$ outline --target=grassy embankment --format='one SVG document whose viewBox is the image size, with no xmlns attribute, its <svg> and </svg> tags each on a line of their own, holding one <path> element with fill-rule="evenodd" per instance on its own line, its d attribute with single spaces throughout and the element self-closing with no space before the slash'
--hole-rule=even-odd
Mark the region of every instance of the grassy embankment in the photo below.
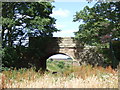
<svg viewBox="0 0 120 90">
<path fill-rule="evenodd" d="M 113 70 L 110 66 L 106 68 L 100 67 L 93 67 L 90 65 L 77 66 L 73 66 L 73 68 L 67 61 L 67 64 L 62 61 L 48 61 L 47 66 L 48 64 L 48 70 L 52 71 L 50 72 L 45 72 L 45 74 L 40 74 L 39 72 L 35 72 L 34 68 L 28 69 L 22 68 L 24 69 L 14 70 L 7 70 L 0 73 L 0 79 L 1 85 L 0 83 L 0 88 L 118 88 L 118 72 L 117 70 Z M 56 71 L 59 73 L 53 74 L 51 73 Z"/>
</svg>

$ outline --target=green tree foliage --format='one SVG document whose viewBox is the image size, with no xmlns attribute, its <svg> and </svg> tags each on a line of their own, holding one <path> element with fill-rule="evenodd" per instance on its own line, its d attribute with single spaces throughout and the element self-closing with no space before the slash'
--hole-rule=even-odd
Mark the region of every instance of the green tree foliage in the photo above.
<svg viewBox="0 0 120 90">
<path fill-rule="evenodd" d="M 107 42 L 111 37 L 111 39 L 114 38 L 120 38 L 120 2 L 105 2 L 107 3 L 102 2 L 101 3 L 97 3 L 93 6 L 95 7 L 90 8 L 87 6 L 82 10 L 78 12 L 77 11 L 75 17 L 74 15 L 74 20 L 72 21 L 83 21 L 84 23 L 85 24 L 80 24 L 79 29 L 79 31 L 75 33 L 77 40 L 78 38 L 81 42 L 82 40 L 84 44 L 94 45 L 101 44 L 101 40 L 103 42 Z"/>
<path fill-rule="evenodd" d="M 43 51 L 42 45 L 43 47 L 45 43 L 43 38 L 46 37 L 51 37 L 53 36 L 53 32 L 57 32 L 59 30 L 54 26 L 56 19 L 50 16 L 51 13 L 52 15 L 52 8 L 53 10 L 54 6 L 52 6 L 51 2 L 2 2 L 2 46 L 4 47 L 3 58 L 2 62 L 4 67 L 6 66 L 9 67 L 20 67 L 25 66 L 29 67 L 29 63 L 33 65 L 36 64 L 33 62 L 37 62 L 38 65 L 39 63 L 38 59 L 39 57 L 37 56 L 43 55 L 44 49 Z M 37 45 L 39 45 L 41 44 L 41 46 L 38 51 L 38 48 L 29 47 L 27 48 L 23 46 L 22 45 L 27 37 L 38 37 L 36 36 L 39 36 L 43 37 L 39 40 L 43 39 L 43 42 Z M 15 49 L 14 47 L 15 45 L 14 41 L 18 41 L 19 42 L 16 47 Z M 33 59 L 34 57 L 34 61 Z M 29 62 L 30 61 L 32 62 Z"/>
<path fill-rule="evenodd" d="M 119 48 L 120 44 L 112 42 L 112 39 L 119 38 L 120 38 L 120 1 L 118 2 L 106 2 L 100 1 L 102 2 L 98 2 L 91 8 L 90 8 L 87 6 L 82 10 L 78 12 L 77 11 L 73 21 L 83 21 L 84 23 L 79 25 L 79 31 L 75 33 L 76 37 L 76 39 L 80 40 L 83 44 L 98 46 L 100 46 L 100 48 L 98 48 L 99 52 L 103 54 L 105 57 L 104 61 L 105 60 L 107 62 L 111 62 L 111 63 L 114 69 L 116 67 L 119 61 Z M 107 44 L 107 47 L 109 43 L 109 49 L 102 49 L 103 45 L 105 47 Z"/>
<path fill-rule="evenodd" d="M 18 37 L 24 37 L 25 33 L 28 32 L 26 33 L 30 36 L 52 36 L 52 33 L 58 31 L 54 26 L 55 22 L 55 18 L 50 17 L 50 14 L 52 14 L 52 8 L 53 10 L 54 6 L 52 6 L 50 2 L 3 2 L 2 5 L 2 36 L 3 44 L 4 46 L 8 45 L 9 46 L 13 46 L 13 42 L 16 40 L 18 40 Z M 20 39 L 19 40 L 20 43 L 22 38 Z M 34 31 L 38 30 L 37 31 L 37 32 Z M 20 44 L 21 46 L 21 43 Z"/>
</svg>

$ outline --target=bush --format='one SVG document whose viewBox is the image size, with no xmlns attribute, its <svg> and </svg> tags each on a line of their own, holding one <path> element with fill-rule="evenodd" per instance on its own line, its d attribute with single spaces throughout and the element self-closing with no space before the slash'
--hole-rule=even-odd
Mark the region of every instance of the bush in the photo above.
<svg viewBox="0 0 120 90">
<path fill-rule="evenodd" d="M 63 69 L 65 64 L 63 61 L 60 61 L 57 66 L 61 69 Z"/>
<path fill-rule="evenodd" d="M 17 54 L 17 51 L 12 47 L 7 47 L 3 49 L 3 52 L 2 63 L 5 68 L 5 66 L 8 67 L 12 67 L 16 66 L 17 62 L 18 62 L 19 58 Z"/>
<path fill-rule="evenodd" d="M 1 47 L 1 44 L 0 47 L 0 73 L 2 70 L 2 55 L 3 51 Z"/>
</svg>

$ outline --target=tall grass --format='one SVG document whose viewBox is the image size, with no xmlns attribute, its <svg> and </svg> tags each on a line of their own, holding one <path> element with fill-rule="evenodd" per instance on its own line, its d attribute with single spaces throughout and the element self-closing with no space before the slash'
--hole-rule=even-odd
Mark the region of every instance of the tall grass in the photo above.
<svg viewBox="0 0 120 90">
<path fill-rule="evenodd" d="M 93 67 L 90 65 L 85 65 L 81 66 L 76 66 L 63 69 L 62 72 L 59 72 L 55 74 L 52 74 L 52 72 L 46 72 L 43 74 L 38 73 L 40 72 L 35 72 L 35 70 L 34 68 L 28 69 L 23 69 L 15 70 L 17 69 L 12 70 L 4 71 L 1 73 L 0 74 L 0 79 L 1 85 L 0 83 L 0 88 L 118 88 L 118 72 L 117 70 L 113 70 L 110 66 L 105 68 L 101 67 Z"/>
</svg>

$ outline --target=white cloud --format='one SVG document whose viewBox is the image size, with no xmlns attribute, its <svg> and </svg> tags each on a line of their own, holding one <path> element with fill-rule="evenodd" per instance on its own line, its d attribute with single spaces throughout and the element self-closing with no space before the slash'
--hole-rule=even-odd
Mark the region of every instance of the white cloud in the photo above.
<svg viewBox="0 0 120 90">
<path fill-rule="evenodd" d="M 75 32 L 78 30 L 62 30 L 62 31 L 55 33 L 53 33 L 53 36 L 56 37 L 74 37 L 75 36 L 74 33 Z"/>
<path fill-rule="evenodd" d="M 57 10 L 53 10 L 53 13 L 50 15 L 53 16 L 54 18 L 54 16 L 67 17 L 69 16 L 70 12 L 71 11 L 64 9 L 60 8 Z"/>
</svg>

